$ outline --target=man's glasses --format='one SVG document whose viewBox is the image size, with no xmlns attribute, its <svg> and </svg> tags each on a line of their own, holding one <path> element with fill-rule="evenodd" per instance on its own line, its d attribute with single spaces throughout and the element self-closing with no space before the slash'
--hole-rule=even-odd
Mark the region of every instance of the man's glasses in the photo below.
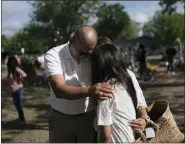
<svg viewBox="0 0 185 144">
<path fill-rule="evenodd" d="M 75 47 L 76 51 L 76 54 L 80 56 L 82 58 L 84 58 L 91 57 L 92 53 L 88 52 L 89 53 L 81 52 L 78 48 L 77 50 L 76 43 L 74 42 Z"/>
</svg>

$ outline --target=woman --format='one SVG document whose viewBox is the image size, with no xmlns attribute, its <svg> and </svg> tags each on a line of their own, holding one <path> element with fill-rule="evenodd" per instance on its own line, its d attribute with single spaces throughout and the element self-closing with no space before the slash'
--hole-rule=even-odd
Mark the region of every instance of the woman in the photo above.
<svg viewBox="0 0 185 144">
<path fill-rule="evenodd" d="M 25 119 L 23 111 L 21 104 L 21 98 L 24 90 L 23 87 L 23 82 L 22 84 L 23 79 L 27 76 L 26 74 L 21 68 L 16 58 L 17 57 L 11 56 L 10 56 L 8 60 L 7 66 L 8 70 L 8 75 L 9 85 L 10 91 L 11 91 L 14 104 L 18 112 L 20 122 L 23 123 L 25 123 Z"/>
<path fill-rule="evenodd" d="M 146 103 L 144 97 L 134 74 L 129 70 L 127 70 L 124 64 L 123 58 L 118 49 L 114 45 L 110 44 L 105 44 L 94 50 L 92 54 L 92 84 L 100 82 L 108 82 L 114 89 L 115 93 L 113 99 L 108 99 L 104 101 L 98 101 L 97 112 L 98 137 L 99 142 L 135 142 L 134 133 L 132 127 L 136 130 L 143 130 L 146 125 L 146 120 L 148 117 L 145 109 Z M 136 114 L 140 118 L 136 119 Z"/>
</svg>

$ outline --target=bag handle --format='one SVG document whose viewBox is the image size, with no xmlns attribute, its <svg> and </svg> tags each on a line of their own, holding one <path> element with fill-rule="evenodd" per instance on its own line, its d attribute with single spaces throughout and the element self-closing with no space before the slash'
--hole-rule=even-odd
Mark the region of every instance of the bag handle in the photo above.
<svg viewBox="0 0 185 144">
<path fill-rule="evenodd" d="M 156 130 L 160 129 L 159 128 L 159 125 L 157 124 L 153 121 L 151 119 L 145 118 L 146 119 L 148 124 L 149 124 Z M 137 131 L 138 134 L 141 138 L 143 142 L 148 142 L 146 137 L 143 131 L 139 130 L 141 131 Z M 155 102 L 153 103 L 148 107 L 146 108 L 147 112 L 150 112 Z"/>
<path fill-rule="evenodd" d="M 160 129 L 159 128 L 159 125 L 154 122 L 153 121 L 148 119 L 148 124 L 149 124 L 156 130 Z M 137 131 L 138 134 L 141 138 L 143 142 L 147 142 L 147 139 L 143 131 L 139 130 L 141 131 Z"/>
</svg>

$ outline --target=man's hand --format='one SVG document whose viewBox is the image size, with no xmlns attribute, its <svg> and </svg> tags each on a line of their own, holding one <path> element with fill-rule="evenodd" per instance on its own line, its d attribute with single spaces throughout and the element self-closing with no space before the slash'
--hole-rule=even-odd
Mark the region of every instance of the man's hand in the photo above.
<svg viewBox="0 0 185 144">
<path fill-rule="evenodd" d="M 144 130 L 147 124 L 146 125 L 146 120 L 142 118 L 139 118 L 130 122 L 130 126 L 135 130 L 137 131 L 140 130 Z"/>
<path fill-rule="evenodd" d="M 94 85 L 89 88 L 88 93 L 91 97 L 93 97 L 98 100 L 105 100 L 112 97 L 114 93 L 114 92 L 110 85 L 106 83 L 98 83 Z"/>
</svg>

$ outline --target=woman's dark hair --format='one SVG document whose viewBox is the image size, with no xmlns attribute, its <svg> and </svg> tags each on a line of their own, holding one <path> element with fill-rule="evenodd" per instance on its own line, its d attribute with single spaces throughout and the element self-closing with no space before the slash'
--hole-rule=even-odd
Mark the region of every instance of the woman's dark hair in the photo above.
<svg viewBox="0 0 185 144">
<path fill-rule="evenodd" d="M 102 36 L 100 37 L 99 38 L 97 44 L 95 48 L 97 48 L 105 44 L 112 44 L 112 41 L 107 37 Z"/>
<path fill-rule="evenodd" d="M 123 56 L 121 55 L 119 50 L 112 44 L 105 44 L 96 49 L 92 52 L 92 84 L 95 84 L 99 82 L 106 82 L 110 80 L 115 79 L 117 84 L 123 84 L 127 91 L 131 97 L 135 108 L 137 107 L 137 103 L 136 92 L 131 78 L 129 75 L 125 66 Z"/>
<path fill-rule="evenodd" d="M 8 59 L 7 67 L 8 69 L 8 76 L 9 78 L 10 74 L 14 75 L 12 76 L 16 78 L 20 76 L 20 74 L 16 71 L 16 67 L 20 67 L 20 66 L 15 56 L 10 56 Z"/>
</svg>

